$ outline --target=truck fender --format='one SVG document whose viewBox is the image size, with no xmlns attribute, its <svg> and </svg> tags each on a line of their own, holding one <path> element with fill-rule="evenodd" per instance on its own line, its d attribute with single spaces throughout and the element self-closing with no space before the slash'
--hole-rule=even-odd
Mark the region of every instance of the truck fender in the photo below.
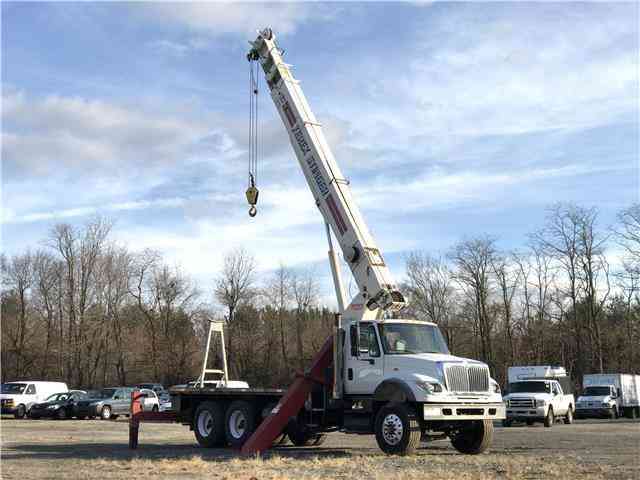
<svg viewBox="0 0 640 480">
<path fill-rule="evenodd" d="M 412 390 L 406 382 L 400 379 L 388 379 L 379 384 L 374 393 L 374 401 L 393 402 L 416 402 L 415 396 Z"/>
</svg>

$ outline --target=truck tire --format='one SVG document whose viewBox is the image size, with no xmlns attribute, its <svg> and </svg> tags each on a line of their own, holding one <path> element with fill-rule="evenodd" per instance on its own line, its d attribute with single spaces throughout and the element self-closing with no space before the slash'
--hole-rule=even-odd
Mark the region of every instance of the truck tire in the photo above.
<svg viewBox="0 0 640 480">
<path fill-rule="evenodd" d="M 416 415 L 407 405 L 400 403 L 388 403 L 379 410 L 376 416 L 374 429 L 377 443 L 380 449 L 386 454 L 401 455 L 408 455 L 413 453 L 419 445 L 421 437 L 421 428 Z"/>
<path fill-rule="evenodd" d="M 512 420 L 507 419 L 503 419 L 502 422 L 502 426 L 506 428 L 511 427 L 512 423 Z"/>
<path fill-rule="evenodd" d="M 615 407 L 611 409 L 609 413 L 609 418 L 612 419 L 612 420 L 617 418 L 618 417 L 617 412 Z"/>
<path fill-rule="evenodd" d="M 67 416 L 65 408 L 61 407 L 62 408 L 59 408 L 56 414 L 56 418 L 60 420 L 64 420 L 68 417 Z"/>
<path fill-rule="evenodd" d="M 313 445 L 318 435 L 310 431 L 295 418 L 289 421 L 286 428 L 286 435 L 294 446 L 299 447 L 309 446 Z"/>
<path fill-rule="evenodd" d="M 227 410 L 225 417 L 225 434 L 227 442 L 232 448 L 241 448 L 255 430 L 256 426 L 256 415 L 253 407 L 249 402 L 238 400 L 231 403 Z"/>
<path fill-rule="evenodd" d="M 470 423 L 469 427 L 455 434 L 451 439 L 452 446 L 461 453 L 468 454 L 480 454 L 484 452 L 491 446 L 493 439 L 493 420 L 476 420 L 468 423 Z"/>
<path fill-rule="evenodd" d="M 14 413 L 14 417 L 17 419 L 21 419 L 25 417 L 26 413 L 26 409 L 25 405 L 21 404 L 19 404 Z"/>
<path fill-rule="evenodd" d="M 567 413 L 564 419 L 564 423 L 567 424 L 572 424 L 573 422 L 574 417 L 573 416 L 573 410 L 572 406 L 569 406 Z"/>
<path fill-rule="evenodd" d="M 225 441 L 224 414 L 222 408 L 218 403 L 211 401 L 206 401 L 199 404 L 195 412 L 193 419 L 193 428 L 196 439 L 201 446 L 208 448 L 223 446 Z"/>
<path fill-rule="evenodd" d="M 534 425 L 535 421 L 532 419 L 527 419 L 526 421 L 526 425 L 529 426 L 530 426 Z"/>
<path fill-rule="evenodd" d="M 548 428 L 552 427 L 554 423 L 555 419 L 553 409 L 552 407 L 549 407 L 547 414 L 544 420 L 544 426 Z"/>
</svg>

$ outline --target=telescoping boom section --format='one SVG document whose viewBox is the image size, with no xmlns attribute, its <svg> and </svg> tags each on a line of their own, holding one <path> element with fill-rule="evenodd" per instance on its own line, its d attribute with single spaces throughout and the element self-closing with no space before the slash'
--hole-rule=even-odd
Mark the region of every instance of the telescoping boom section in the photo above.
<svg viewBox="0 0 640 480">
<path fill-rule="evenodd" d="M 298 81 L 294 78 L 288 65 L 283 62 L 282 53 L 276 44 L 273 32 L 267 28 L 257 36 L 248 55 L 249 61 L 258 61 L 264 71 L 271 96 L 290 137 L 295 153 L 320 211 L 335 235 L 358 286 L 362 301 L 370 310 L 396 308 L 404 306 L 404 298 L 395 286 L 382 256 L 353 198 L 349 184 L 340 170 L 325 138 L 322 127 L 311 110 Z"/>
</svg>

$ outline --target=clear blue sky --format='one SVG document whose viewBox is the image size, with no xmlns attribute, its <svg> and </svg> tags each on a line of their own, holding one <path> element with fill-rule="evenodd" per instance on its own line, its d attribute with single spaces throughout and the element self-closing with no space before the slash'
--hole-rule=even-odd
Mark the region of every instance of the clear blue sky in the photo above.
<svg viewBox="0 0 640 480">
<path fill-rule="evenodd" d="M 638 3 L 616 4 L 555 3 L 551 4 L 498 3 L 324 4 L 13 3 L 2 2 L 2 194 L 3 250 L 9 254 L 38 246 L 53 224 L 63 221 L 79 225 L 98 212 L 117 220 L 112 237 L 135 250 L 155 247 L 208 288 L 225 252 L 239 245 L 254 253 L 263 271 L 282 263 L 298 267 L 315 265 L 330 295 L 323 226 L 270 99 L 265 94 L 260 104 L 262 145 L 259 215 L 250 220 L 244 196 L 247 169 L 248 67 L 244 54 L 258 27 L 272 26 L 329 139 L 368 222 L 398 280 L 403 276 L 403 255 L 414 248 L 440 253 L 465 236 L 495 235 L 504 249 L 523 245 L 527 233 L 543 225 L 546 205 L 561 200 L 600 208 L 602 225 L 613 223 L 616 211 L 638 200 L 638 83 Z"/>
</svg>

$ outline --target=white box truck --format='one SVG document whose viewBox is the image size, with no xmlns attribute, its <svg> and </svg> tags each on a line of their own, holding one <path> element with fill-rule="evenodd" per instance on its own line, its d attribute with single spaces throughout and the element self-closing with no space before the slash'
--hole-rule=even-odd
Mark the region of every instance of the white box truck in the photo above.
<svg viewBox="0 0 640 480">
<path fill-rule="evenodd" d="M 640 375 L 613 373 L 606 374 L 585 374 L 583 378 L 583 388 L 582 395 L 578 397 L 576 404 L 576 416 L 580 418 L 607 417 L 616 418 L 623 416 L 630 418 L 636 418 L 640 416 Z"/>
<path fill-rule="evenodd" d="M 564 367 L 548 366 L 514 366 L 508 368 L 508 393 L 503 399 L 506 405 L 506 418 L 503 422 L 503 426 L 508 427 L 515 421 L 523 421 L 532 426 L 536 422 L 543 422 L 546 427 L 551 427 L 558 418 L 563 418 L 565 424 L 572 424 L 575 404 L 571 383 Z"/>
</svg>

